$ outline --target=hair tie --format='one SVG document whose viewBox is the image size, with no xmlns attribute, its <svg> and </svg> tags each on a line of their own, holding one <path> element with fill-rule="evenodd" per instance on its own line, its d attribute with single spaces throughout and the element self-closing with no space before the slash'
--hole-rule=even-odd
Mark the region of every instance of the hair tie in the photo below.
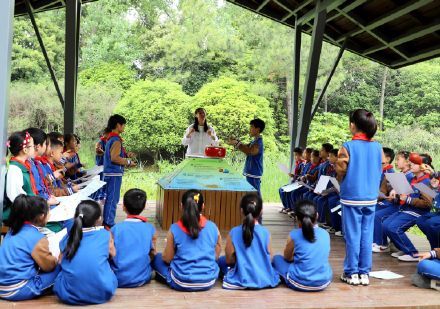
<svg viewBox="0 0 440 309">
<path fill-rule="evenodd" d="M 82 219 L 84 216 L 84 215 L 85 214 L 81 213 L 77 216 Z"/>
<path fill-rule="evenodd" d="M 10 148 L 10 140 L 7 140 L 6 145 L 7 148 Z"/>
<path fill-rule="evenodd" d="M 200 194 L 197 194 L 193 196 L 194 201 L 198 204 L 199 202 L 199 198 Z"/>
<path fill-rule="evenodd" d="M 29 132 L 26 131 L 25 134 L 25 138 L 22 145 L 22 149 L 27 148 L 30 142 L 31 136 L 29 133 Z"/>
</svg>

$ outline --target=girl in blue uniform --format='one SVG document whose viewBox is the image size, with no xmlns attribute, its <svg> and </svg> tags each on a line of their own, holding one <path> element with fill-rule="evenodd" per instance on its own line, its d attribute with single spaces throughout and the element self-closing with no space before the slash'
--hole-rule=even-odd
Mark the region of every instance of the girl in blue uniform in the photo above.
<svg viewBox="0 0 440 309">
<path fill-rule="evenodd" d="M 0 298 L 12 301 L 27 300 L 35 298 L 45 293 L 50 290 L 59 271 L 57 264 L 57 257 L 52 256 L 49 250 L 49 244 L 47 239 L 38 229 L 46 225 L 48 217 L 49 206 L 43 198 L 34 196 L 28 196 L 23 194 L 16 197 L 13 204 L 9 220 L 10 228 L 0 248 Z"/>
<path fill-rule="evenodd" d="M 415 176 L 411 181 L 414 193 L 407 195 L 401 194 L 400 199 L 401 205 L 399 211 L 393 214 L 383 221 L 383 230 L 386 236 L 388 236 L 399 250 L 399 251 L 392 254 L 392 256 L 406 262 L 419 262 L 416 254 L 419 253 L 405 233 L 408 229 L 416 224 L 418 218 L 429 213 L 434 199 L 424 195 L 421 195 L 420 191 L 413 186 L 418 183 L 422 183 L 428 186 L 430 185 L 430 175 L 427 173 L 426 158 L 412 152 L 410 156 L 411 166 L 411 170 Z"/>
<path fill-rule="evenodd" d="M 260 196 L 253 193 L 248 193 L 242 199 L 240 205 L 241 210 L 244 217 L 243 224 L 233 228 L 230 232 L 226 241 L 226 246 L 225 250 L 226 256 L 220 257 L 219 262 L 220 269 L 224 275 L 223 280 L 223 288 L 228 289 L 259 289 L 272 287 L 276 287 L 279 283 L 279 276 L 271 264 L 271 258 L 272 252 L 270 242 L 270 235 L 269 231 L 258 223 L 258 217 L 260 216 L 262 208 L 262 200 Z"/>
<path fill-rule="evenodd" d="M 112 259 L 111 264 L 118 280 L 118 287 L 127 288 L 140 286 L 149 282 L 152 274 L 151 262 L 155 254 L 155 247 L 156 239 L 154 225 L 147 223 L 147 219 L 139 214 L 145 209 L 147 198 L 145 191 L 138 189 L 131 189 L 125 193 L 123 200 L 123 209 L 127 216 L 125 220 L 112 227 L 111 231 L 113 235 L 116 250 L 119 254 Z"/>
<path fill-rule="evenodd" d="M 54 292 L 62 302 L 73 305 L 96 304 L 104 303 L 110 300 L 114 294 L 118 284 L 117 279 L 110 266 L 109 259 L 117 254 L 113 243 L 113 239 L 110 232 L 100 227 L 101 219 L 101 210 L 99 204 L 91 200 L 81 201 L 76 210 L 74 223 L 69 235 L 64 238 L 60 243 L 61 258 L 61 270 L 55 281 Z"/>
<path fill-rule="evenodd" d="M 219 268 L 217 262 L 221 249 L 221 237 L 217 227 L 214 223 L 208 220 L 201 214 L 204 208 L 203 196 L 199 190 L 188 190 L 182 197 L 182 218 L 176 223 L 172 224 L 167 235 L 167 242 L 163 254 L 158 253 L 153 260 L 153 267 L 156 272 L 156 279 L 167 283 L 171 288 L 181 291 L 202 291 L 210 289 L 215 283 L 219 273 Z"/>
<path fill-rule="evenodd" d="M 124 173 L 124 167 L 136 166 L 133 160 L 129 158 L 131 154 L 127 153 L 122 143 L 123 141 L 120 136 L 125 130 L 126 119 L 120 115 L 116 114 L 109 117 L 107 128 L 111 131 L 108 136 L 105 148 L 104 157 L 104 168 L 103 173 L 106 191 L 106 197 L 103 209 L 103 223 L 106 228 L 110 228 L 115 224 L 114 220 L 116 215 L 116 209 L 119 202 L 122 182 L 122 177 Z"/>
<path fill-rule="evenodd" d="M 377 123 L 372 113 L 364 109 L 359 109 L 352 112 L 349 117 L 350 125 L 350 130 L 353 136 L 352 140 L 344 143 L 339 152 L 336 168 L 339 178 L 343 178 L 340 187 L 340 200 L 342 208 L 342 223 L 346 245 L 346 256 L 344 262 L 344 271 L 341 276 L 341 280 L 351 285 L 369 285 L 369 275 L 372 265 L 372 249 L 375 210 L 378 196 L 384 158 L 382 147 L 378 142 L 372 141 L 377 129 Z"/>
<path fill-rule="evenodd" d="M 317 226 L 317 212 L 313 203 L 304 200 L 297 203 L 295 212 L 299 228 L 292 230 L 289 235 L 283 256 L 279 255 L 274 256 L 273 261 L 273 265 L 288 287 L 295 290 L 308 292 L 313 291 L 321 291 L 328 287 L 332 280 L 332 270 L 328 261 L 330 250 L 330 236 L 325 230 Z"/>
</svg>

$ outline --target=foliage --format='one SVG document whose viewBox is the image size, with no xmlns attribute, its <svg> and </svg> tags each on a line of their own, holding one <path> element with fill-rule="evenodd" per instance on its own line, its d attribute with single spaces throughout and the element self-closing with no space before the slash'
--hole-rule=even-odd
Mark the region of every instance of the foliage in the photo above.
<svg viewBox="0 0 440 309">
<path fill-rule="evenodd" d="M 277 149 L 274 134 L 274 124 L 272 116 L 272 111 L 269 106 L 269 102 L 264 98 L 253 94 L 248 83 L 239 81 L 226 77 L 222 77 L 214 81 L 205 85 L 194 97 L 191 109 L 186 111 L 190 116 L 197 107 L 204 107 L 207 112 L 209 121 L 214 127 L 218 135 L 221 139 L 225 140 L 231 137 L 239 138 L 243 140 L 248 140 L 249 128 L 249 122 L 255 118 L 260 118 L 266 122 L 266 128 L 263 133 L 265 146 L 266 150 L 273 151 Z"/>
<path fill-rule="evenodd" d="M 116 87 L 124 91 L 131 87 L 131 86 L 135 81 L 135 72 L 127 67 L 126 65 L 119 63 L 102 63 L 100 65 L 86 69 L 80 72 L 80 83 L 85 86 L 97 86 L 102 84 L 107 85 L 111 87 Z"/>
<path fill-rule="evenodd" d="M 339 114 L 329 113 L 322 114 L 316 114 L 311 124 L 310 131 L 307 144 L 307 147 L 311 147 L 315 149 L 320 149 L 323 143 L 331 143 L 335 147 L 340 147 L 342 143 L 350 139 L 351 135 L 348 128 L 348 116 Z"/>
<path fill-rule="evenodd" d="M 124 135 L 128 149 L 142 153 L 148 153 L 157 159 L 159 155 L 168 157 L 181 149 L 181 141 L 183 133 L 187 126 L 187 122 L 186 115 L 183 111 L 184 106 L 189 106 L 189 97 L 182 91 L 182 87 L 175 83 L 164 80 L 159 80 L 153 81 L 143 80 L 134 84 L 116 106 L 115 113 L 119 113 L 125 116 L 128 121 Z"/>
</svg>

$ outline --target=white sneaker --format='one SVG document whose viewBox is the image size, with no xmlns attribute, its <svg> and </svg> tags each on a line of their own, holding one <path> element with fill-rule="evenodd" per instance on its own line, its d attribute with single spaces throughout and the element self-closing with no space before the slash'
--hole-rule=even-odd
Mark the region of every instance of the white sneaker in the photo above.
<svg viewBox="0 0 440 309">
<path fill-rule="evenodd" d="M 398 251 L 391 254 L 391 256 L 395 258 L 399 258 L 399 257 L 404 255 L 406 254 L 402 251 Z"/>
<path fill-rule="evenodd" d="M 340 280 L 350 285 L 352 285 L 356 286 L 360 284 L 359 277 L 359 275 L 357 274 L 352 274 L 351 276 L 347 276 L 344 272 L 341 276 Z"/>
<path fill-rule="evenodd" d="M 401 261 L 408 262 L 417 262 L 420 260 L 416 257 L 414 257 L 410 255 L 404 254 L 406 255 L 402 255 L 397 258 Z"/>
<path fill-rule="evenodd" d="M 372 251 L 372 252 L 377 253 L 390 252 L 390 250 L 389 246 L 382 246 L 375 244 L 373 244 Z"/>
<path fill-rule="evenodd" d="M 360 274 L 360 284 L 364 286 L 368 286 L 369 284 L 369 276 L 366 274 Z"/>
<path fill-rule="evenodd" d="M 336 231 L 335 234 L 335 236 L 339 237 L 343 237 L 343 235 L 342 231 Z"/>
</svg>

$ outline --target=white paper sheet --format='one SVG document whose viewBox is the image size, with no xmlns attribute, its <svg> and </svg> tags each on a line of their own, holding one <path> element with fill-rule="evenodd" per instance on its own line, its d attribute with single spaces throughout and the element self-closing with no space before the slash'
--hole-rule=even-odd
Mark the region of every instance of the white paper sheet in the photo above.
<svg viewBox="0 0 440 309">
<path fill-rule="evenodd" d="M 321 175 L 319 179 L 317 184 L 314 190 L 314 192 L 318 194 L 322 193 L 322 191 L 326 190 L 329 180 L 330 182 L 330 177 L 325 175 Z"/>
<path fill-rule="evenodd" d="M 65 227 L 64 229 L 57 233 L 54 233 L 47 235 L 47 237 L 49 244 L 49 249 L 53 256 L 55 256 L 57 259 L 60 253 L 60 249 L 59 244 L 60 242 L 67 233 L 67 229 Z"/>
<path fill-rule="evenodd" d="M 311 186 L 301 181 L 298 181 L 299 184 L 311 190 L 313 190 L 315 189 Z"/>
<path fill-rule="evenodd" d="M 341 210 L 341 204 L 338 205 L 331 209 L 332 214 L 333 213 L 339 210 L 340 208 Z"/>
<path fill-rule="evenodd" d="M 290 170 L 285 164 L 281 163 L 277 163 L 278 168 L 284 173 L 288 175 L 290 174 Z"/>
<path fill-rule="evenodd" d="M 103 168 L 105 167 L 102 166 L 94 166 L 94 167 L 88 170 L 86 170 L 86 175 L 97 175 L 102 172 L 103 172 Z"/>
<path fill-rule="evenodd" d="M 67 199 L 61 203 L 52 210 L 50 211 L 49 216 L 49 222 L 55 222 L 64 221 L 73 218 L 75 213 L 76 208 L 82 199 L 81 198 L 78 194 L 74 194 L 74 195 L 69 196 L 69 199 Z"/>
<path fill-rule="evenodd" d="M 423 193 L 429 196 L 434 199 L 438 193 L 433 190 L 429 187 L 423 183 L 418 183 L 414 185 L 414 187 Z"/>
<path fill-rule="evenodd" d="M 78 194 L 82 199 L 87 199 L 90 195 L 94 193 L 106 184 L 105 182 L 101 181 L 98 179 L 94 179 L 93 181 L 89 183 L 86 187 L 79 191 Z"/>
<path fill-rule="evenodd" d="M 387 270 L 384 270 L 380 271 L 374 271 L 369 273 L 369 276 L 380 279 L 388 280 L 393 279 L 397 279 L 405 277 L 403 276 L 398 274 Z"/>
<path fill-rule="evenodd" d="M 303 186 L 297 182 L 295 182 L 293 183 L 282 187 L 282 190 L 285 192 L 290 192 L 299 188 Z"/>
<path fill-rule="evenodd" d="M 340 193 L 340 185 L 336 178 L 334 177 L 330 177 L 330 181 L 336 189 L 338 193 L 339 191 Z"/>
<path fill-rule="evenodd" d="M 398 194 L 410 194 L 414 192 L 406 177 L 404 173 L 385 173 L 385 176 L 388 181 L 396 192 Z"/>
<path fill-rule="evenodd" d="M 96 175 L 83 182 L 79 184 L 78 185 L 79 188 L 83 188 L 87 186 L 89 184 L 95 180 L 100 180 L 100 179 L 99 175 Z"/>
</svg>

